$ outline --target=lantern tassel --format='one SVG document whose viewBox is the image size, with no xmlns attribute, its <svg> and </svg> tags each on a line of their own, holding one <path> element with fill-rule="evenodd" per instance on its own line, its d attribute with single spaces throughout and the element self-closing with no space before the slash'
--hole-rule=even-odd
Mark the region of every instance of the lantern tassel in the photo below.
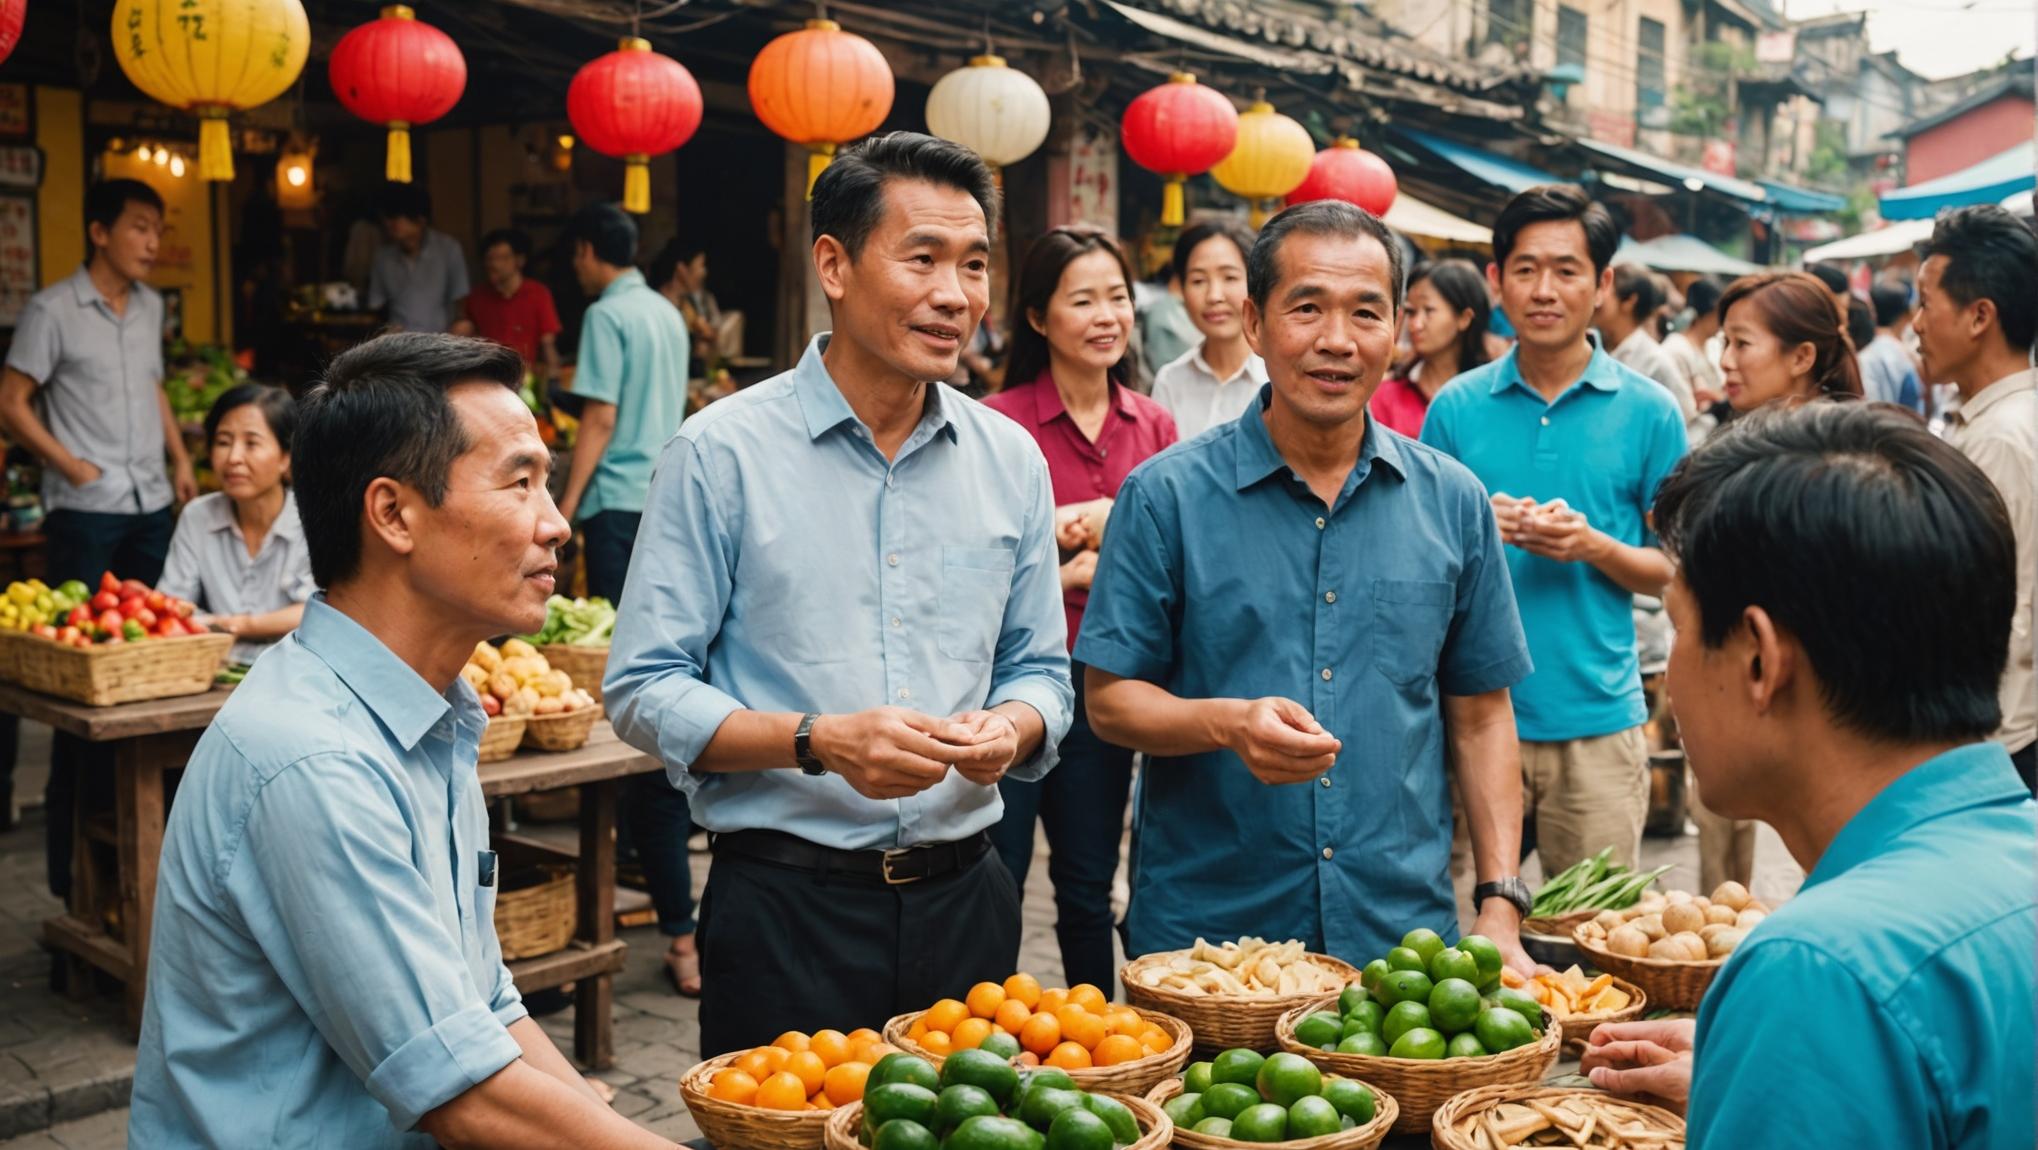
<svg viewBox="0 0 2038 1150">
<path fill-rule="evenodd" d="M 811 201 L 814 185 L 820 175 L 831 164 L 835 149 L 834 143 L 808 144 L 810 151 L 808 165 L 807 198 Z"/>
<path fill-rule="evenodd" d="M 1249 213 L 1249 219 L 1251 228 L 1256 231 L 1263 226 L 1267 218 L 1267 213 L 1264 200 L 1255 198 L 1250 202 Z"/>
<path fill-rule="evenodd" d="M 399 121 L 390 123 L 387 138 L 386 179 L 391 182 L 410 183 L 413 178 L 410 132 L 406 123 Z"/>
<path fill-rule="evenodd" d="M 650 175 L 648 167 L 648 156 L 644 154 L 633 154 L 626 157 L 626 164 L 623 199 L 624 211 L 634 214 L 647 214 L 651 209 Z"/>
<path fill-rule="evenodd" d="M 214 182 L 231 181 L 234 177 L 230 130 L 226 118 L 226 109 L 207 108 L 201 111 L 199 142 L 199 174 L 201 179 Z"/>
<path fill-rule="evenodd" d="M 1160 224 L 1166 227 L 1180 227 L 1185 221 L 1185 209 L 1183 180 L 1178 177 L 1169 179 L 1164 186 L 1164 196 Z"/>
</svg>

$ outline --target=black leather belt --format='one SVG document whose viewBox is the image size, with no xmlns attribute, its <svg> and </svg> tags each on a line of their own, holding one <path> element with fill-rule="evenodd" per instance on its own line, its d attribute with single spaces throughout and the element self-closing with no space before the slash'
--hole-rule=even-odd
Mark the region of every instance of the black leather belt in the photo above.
<svg viewBox="0 0 2038 1150">
<path fill-rule="evenodd" d="M 817 873 L 840 874 L 871 879 L 891 885 L 903 885 L 949 875 L 975 864 L 991 847 L 989 831 L 981 831 L 958 841 L 884 850 L 843 850 L 822 846 L 790 834 L 771 830 L 753 829 L 711 836 L 711 849 L 718 854 L 723 852 Z"/>
</svg>

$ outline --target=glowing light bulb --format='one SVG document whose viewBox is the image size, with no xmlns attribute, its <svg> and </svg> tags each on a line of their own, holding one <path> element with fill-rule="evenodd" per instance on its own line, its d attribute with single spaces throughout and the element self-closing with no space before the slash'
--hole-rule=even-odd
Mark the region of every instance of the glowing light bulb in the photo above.
<svg viewBox="0 0 2038 1150">
<path fill-rule="evenodd" d="M 148 145 L 144 144 L 137 147 L 134 156 L 137 162 L 145 164 L 150 162 L 152 158 L 152 151 Z"/>
<path fill-rule="evenodd" d="M 575 137 L 569 134 L 563 134 L 558 136 L 556 142 L 558 147 L 563 150 L 571 150 L 575 145 Z"/>
<path fill-rule="evenodd" d="M 167 165 L 172 155 L 167 148 L 160 148 L 156 150 L 153 158 L 156 165 L 160 167 Z"/>
<path fill-rule="evenodd" d="M 292 164 L 285 169 L 285 179 L 290 186 L 300 188 L 305 186 L 309 178 L 305 168 L 300 164 Z"/>
<path fill-rule="evenodd" d="M 173 177 L 182 178 L 186 171 L 186 164 L 181 155 L 173 155 L 168 166 Z"/>
</svg>

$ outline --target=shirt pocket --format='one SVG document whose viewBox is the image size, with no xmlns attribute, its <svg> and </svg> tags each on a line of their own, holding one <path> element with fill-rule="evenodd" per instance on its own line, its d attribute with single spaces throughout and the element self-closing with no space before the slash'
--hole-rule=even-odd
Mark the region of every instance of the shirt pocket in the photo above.
<svg viewBox="0 0 2038 1150">
<path fill-rule="evenodd" d="M 1374 664 L 1383 675 L 1398 685 L 1415 686 L 1435 678 L 1455 599 L 1455 586 L 1443 582 L 1375 579 L 1373 590 L 1375 612 L 1373 654 Z"/>
<path fill-rule="evenodd" d="M 1009 548 L 949 547 L 943 547 L 939 611 L 938 646 L 943 655 L 962 662 L 989 663 L 994 655 L 1015 568 L 1014 551 Z"/>
</svg>

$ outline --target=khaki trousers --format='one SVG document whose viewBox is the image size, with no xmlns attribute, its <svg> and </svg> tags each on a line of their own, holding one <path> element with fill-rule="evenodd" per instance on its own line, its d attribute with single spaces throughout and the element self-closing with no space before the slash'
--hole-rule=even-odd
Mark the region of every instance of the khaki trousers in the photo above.
<svg viewBox="0 0 2038 1150">
<path fill-rule="evenodd" d="M 1689 805 L 1690 815 L 1698 830 L 1701 892 L 1709 894 L 1725 881 L 1732 880 L 1748 886 L 1752 883 L 1756 833 L 1754 821 L 1732 819 L 1716 814 L 1705 806 L 1694 779 L 1692 783 L 1692 800 Z"/>
<path fill-rule="evenodd" d="M 1524 816 L 1533 820 L 1543 875 L 1551 876 L 1611 845 L 1614 860 L 1632 868 L 1637 866 L 1649 799 L 1648 754 L 1643 728 L 1639 726 L 1607 735 L 1559 742 L 1520 742 Z M 1455 821 L 1452 868 L 1454 884 L 1461 906 L 1468 905 L 1474 874 L 1462 797 L 1454 774 L 1452 782 Z"/>
</svg>

